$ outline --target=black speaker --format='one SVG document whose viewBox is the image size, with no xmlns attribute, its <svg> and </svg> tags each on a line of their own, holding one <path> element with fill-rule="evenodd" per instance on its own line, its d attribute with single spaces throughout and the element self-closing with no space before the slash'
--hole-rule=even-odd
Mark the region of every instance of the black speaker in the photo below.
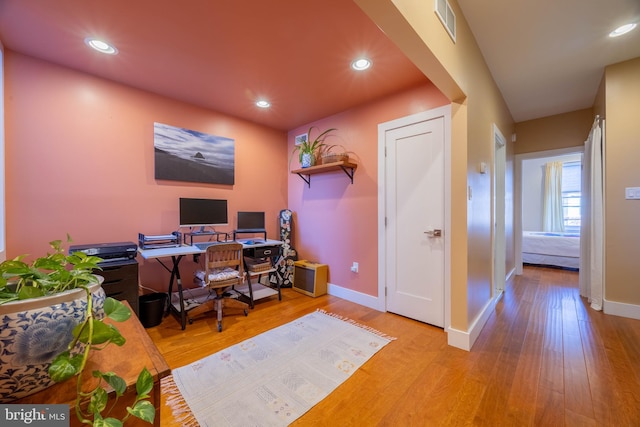
<svg viewBox="0 0 640 427">
<path fill-rule="evenodd" d="M 309 296 L 314 297 L 326 294 L 327 292 L 327 273 L 328 269 L 327 265 L 315 263 L 305 260 L 294 261 L 294 271 L 292 289 Z"/>
</svg>

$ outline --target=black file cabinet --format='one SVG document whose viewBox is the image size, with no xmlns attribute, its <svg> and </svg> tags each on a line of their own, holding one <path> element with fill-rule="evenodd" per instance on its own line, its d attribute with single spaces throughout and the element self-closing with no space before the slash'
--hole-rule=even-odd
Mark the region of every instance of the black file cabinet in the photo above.
<svg viewBox="0 0 640 427">
<path fill-rule="evenodd" d="M 102 269 L 95 273 L 105 278 L 102 286 L 107 296 L 119 300 L 124 300 L 128 301 L 135 314 L 139 316 L 138 289 L 138 263 L 135 259 L 118 261 L 104 262 L 99 264 Z"/>
</svg>

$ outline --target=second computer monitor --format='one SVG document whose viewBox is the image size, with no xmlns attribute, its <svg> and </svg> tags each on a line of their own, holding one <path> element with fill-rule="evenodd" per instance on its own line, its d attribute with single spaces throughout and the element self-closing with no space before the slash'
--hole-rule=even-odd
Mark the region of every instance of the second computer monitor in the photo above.
<svg viewBox="0 0 640 427">
<path fill-rule="evenodd" d="M 238 216 L 237 231 L 242 232 L 265 232 L 265 212 L 255 212 L 239 211 Z"/>
</svg>

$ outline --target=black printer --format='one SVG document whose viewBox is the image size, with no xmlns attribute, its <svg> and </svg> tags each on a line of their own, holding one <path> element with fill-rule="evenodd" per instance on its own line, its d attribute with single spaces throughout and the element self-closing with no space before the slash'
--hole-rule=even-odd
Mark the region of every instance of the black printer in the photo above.
<svg viewBox="0 0 640 427">
<path fill-rule="evenodd" d="M 104 260 L 98 264 L 102 268 L 94 273 L 103 277 L 104 279 L 102 286 L 105 292 L 106 296 L 128 301 L 132 309 L 137 315 L 139 311 L 138 280 L 138 263 L 136 259 L 137 251 L 137 245 L 132 242 L 117 242 L 113 243 L 104 243 L 69 246 L 69 253 L 82 252 L 88 255 L 101 257 Z"/>
<path fill-rule="evenodd" d="M 103 259 L 105 264 L 106 263 L 135 259 L 137 252 L 137 245 L 132 242 L 115 242 L 113 243 L 103 243 L 80 245 L 74 245 L 69 247 L 69 253 L 82 252 L 86 254 L 86 255 L 97 256 Z"/>
</svg>

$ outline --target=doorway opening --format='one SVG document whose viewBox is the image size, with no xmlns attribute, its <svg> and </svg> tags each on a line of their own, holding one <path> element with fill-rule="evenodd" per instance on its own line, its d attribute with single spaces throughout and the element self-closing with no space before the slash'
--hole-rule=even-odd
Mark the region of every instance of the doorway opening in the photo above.
<svg viewBox="0 0 640 427">
<path fill-rule="evenodd" d="M 577 270 L 580 264 L 580 194 L 582 178 L 582 165 L 583 147 L 573 147 L 565 149 L 553 150 L 516 155 L 516 213 L 515 238 L 516 274 L 521 275 L 524 264 L 539 265 Z"/>
</svg>

